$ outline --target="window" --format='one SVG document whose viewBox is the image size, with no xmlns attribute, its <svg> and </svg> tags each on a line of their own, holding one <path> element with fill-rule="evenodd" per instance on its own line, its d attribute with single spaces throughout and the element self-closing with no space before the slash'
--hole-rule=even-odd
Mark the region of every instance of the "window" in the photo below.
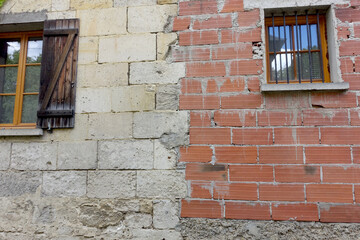
<svg viewBox="0 0 360 240">
<path fill-rule="evenodd" d="M 326 23 L 325 16 L 318 13 L 311 15 L 306 11 L 304 15 L 299 15 L 296 13 L 292 16 L 285 16 L 285 12 L 280 16 L 273 16 L 265 18 L 266 32 L 267 83 L 273 84 L 290 83 L 326 83 L 330 82 L 330 77 L 328 59 L 326 36 Z"/>
</svg>

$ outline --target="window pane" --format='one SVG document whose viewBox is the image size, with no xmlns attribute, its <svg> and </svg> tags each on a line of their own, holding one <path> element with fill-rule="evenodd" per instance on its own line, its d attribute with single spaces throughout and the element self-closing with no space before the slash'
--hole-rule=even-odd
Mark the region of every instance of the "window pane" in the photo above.
<svg viewBox="0 0 360 240">
<path fill-rule="evenodd" d="M 15 100 L 15 96 L 0 96 L 0 124 L 9 123 L 13 123 L 14 105 Z"/>
<path fill-rule="evenodd" d="M 42 44 L 43 42 L 41 37 L 36 37 L 38 38 L 29 38 L 28 44 L 27 57 L 27 63 L 41 63 L 42 51 Z"/>
<path fill-rule="evenodd" d="M 276 57 L 276 71 L 275 69 L 275 60 L 274 55 L 270 55 L 270 64 L 271 68 L 270 73 L 270 79 L 272 82 L 276 82 L 275 75 L 275 70 L 277 75 L 278 82 L 286 82 L 287 80 L 287 73 L 289 76 L 289 81 L 293 81 L 295 79 L 294 74 L 294 69 L 293 54 L 288 53 L 290 54 L 277 54 Z M 286 64 L 286 60 L 287 58 L 287 62 Z"/>
<path fill-rule="evenodd" d="M 18 64 L 19 60 L 20 48 L 20 40 L 14 39 L 0 39 L 0 65 L 7 64 Z"/>
<path fill-rule="evenodd" d="M 0 93 L 14 93 L 16 92 L 16 88 L 17 78 L 18 68 L 16 67 L 3 67 L 1 68 L 0 69 Z"/>
<path fill-rule="evenodd" d="M 312 79 L 321 79 L 321 66 L 320 53 L 318 52 L 312 52 L 311 57 L 312 55 L 312 60 L 311 58 L 312 64 L 312 70 L 311 68 L 312 74 Z M 308 80 L 310 79 L 310 65 L 309 54 L 307 53 L 302 53 L 301 55 L 300 53 L 301 71 L 301 79 Z"/>
<path fill-rule="evenodd" d="M 273 27 L 269 27 L 268 29 L 269 41 L 269 50 L 270 52 L 274 52 L 274 44 L 275 46 L 276 52 L 285 52 L 285 50 L 290 51 L 293 49 L 292 42 L 292 29 L 290 26 L 286 26 L 286 32 L 284 26 L 275 26 L 274 29 L 274 33 L 273 31 Z M 275 40 L 274 38 L 275 35 Z"/>
<path fill-rule="evenodd" d="M 309 39 L 311 36 L 311 40 L 310 49 L 313 50 L 319 50 L 318 37 L 317 25 L 315 24 L 311 24 L 310 27 L 310 31 L 308 31 L 308 29 L 306 25 L 300 25 L 299 24 L 298 29 L 300 29 L 299 33 L 296 28 L 296 26 L 294 26 L 294 32 L 295 38 L 298 37 L 300 46 L 299 50 L 308 50 L 309 48 Z M 295 42 L 295 49 L 298 50 L 297 44 L 298 44 L 296 40 Z M 309 37 L 308 35 L 309 32 Z"/>
<path fill-rule="evenodd" d="M 34 92 L 39 92 L 40 78 L 40 74 L 41 66 L 28 66 L 26 67 L 25 80 L 25 86 L 24 91 L 25 93 Z"/>
<path fill-rule="evenodd" d="M 37 119 L 38 101 L 38 95 L 24 95 L 23 99 L 22 118 L 21 122 L 24 123 L 35 123 Z"/>
</svg>

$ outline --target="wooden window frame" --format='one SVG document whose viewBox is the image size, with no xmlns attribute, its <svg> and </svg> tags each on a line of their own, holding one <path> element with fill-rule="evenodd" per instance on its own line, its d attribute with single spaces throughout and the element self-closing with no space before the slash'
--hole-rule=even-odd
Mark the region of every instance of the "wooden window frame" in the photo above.
<svg viewBox="0 0 360 240">
<path fill-rule="evenodd" d="M 32 123 L 21 123 L 23 100 L 24 95 L 39 95 L 39 90 L 38 92 L 24 93 L 26 66 L 41 66 L 41 63 L 26 63 L 27 55 L 29 38 L 36 37 L 43 37 L 43 31 L 30 31 L 28 32 L 1 33 L 0 34 L 0 39 L 4 39 L 13 38 L 20 39 L 20 49 L 19 60 L 18 64 L 10 65 L 0 65 L 0 67 L 13 67 L 17 66 L 18 68 L 16 87 L 16 91 L 15 95 L 12 93 L 0 93 L 0 96 L 15 96 L 14 112 L 12 124 L 0 124 L 0 128 L 7 129 L 22 129 L 24 128 L 29 129 L 36 128 L 36 122 Z M 40 78 L 39 80 L 39 87 L 40 85 Z"/>
<path fill-rule="evenodd" d="M 293 54 L 294 69 L 294 73 L 295 79 L 288 82 L 278 82 L 270 81 L 270 54 L 274 52 L 269 52 L 269 34 L 268 29 L 273 26 L 273 17 L 266 17 L 265 20 L 266 54 L 266 64 L 267 84 L 292 84 L 310 83 L 310 80 L 306 79 L 301 79 L 301 83 L 297 77 L 297 71 L 298 73 L 296 58 L 297 51 L 295 49 L 295 42 L 297 38 L 294 38 L 294 32 L 292 29 L 292 45 L 293 43 L 292 50 L 286 52 Z M 311 52 L 322 52 L 322 66 L 324 77 L 324 83 L 331 83 L 330 76 L 330 71 L 328 55 L 328 51 L 326 35 L 326 20 L 325 15 L 319 15 L 320 40 L 321 42 L 321 50 L 311 50 Z M 296 26 L 296 20 L 295 16 L 285 16 L 286 26 L 290 26 L 293 30 Z M 284 26 L 284 16 L 275 16 L 274 19 L 274 26 Z M 298 25 L 302 25 L 306 24 L 306 16 L 304 15 L 297 16 L 297 21 Z M 308 15 L 308 24 L 317 24 L 317 15 Z M 313 79 L 311 83 L 322 83 L 322 79 Z M 303 52 L 303 50 L 298 52 Z M 305 51 L 308 52 L 308 50 Z"/>
</svg>

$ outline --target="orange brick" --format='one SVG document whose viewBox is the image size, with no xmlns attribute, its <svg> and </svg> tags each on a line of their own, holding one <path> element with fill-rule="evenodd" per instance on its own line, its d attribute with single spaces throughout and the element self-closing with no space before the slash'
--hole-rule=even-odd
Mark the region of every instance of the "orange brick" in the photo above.
<svg viewBox="0 0 360 240">
<path fill-rule="evenodd" d="M 307 164 L 350 164 L 351 162 L 351 154 L 350 147 L 330 147 L 324 146 L 326 147 L 305 147 L 305 151 L 306 161 Z"/>
<path fill-rule="evenodd" d="M 181 82 L 181 92 L 184 93 L 202 93 L 202 84 L 200 80 L 190 79 L 182 79 Z"/>
<path fill-rule="evenodd" d="M 360 147 L 353 147 L 352 152 L 353 150 L 353 162 L 357 164 L 359 164 L 360 162 Z"/>
<path fill-rule="evenodd" d="M 354 34 L 356 38 L 360 38 L 360 25 L 354 25 Z"/>
<path fill-rule="evenodd" d="M 243 60 L 235 61 L 231 62 L 230 69 L 230 75 L 257 75 L 262 73 L 262 69 L 263 65 L 262 64 L 262 60 L 258 60 L 254 59 L 256 60 Z"/>
<path fill-rule="evenodd" d="M 238 202 L 240 203 L 234 202 L 226 202 L 225 217 L 225 218 L 230 219 L 238 219 L 259 220 L 270 220 L 271 218 L 270 213 L 270 209 L 269 204 L 261 203 L 248 203 Z"/>
<path fill-rule="evenodd" d="M 330 108 L 345 107 L 355 107 L 357 106 L 356 99 L 356 94 L 351 92 L 342 93 L 334 92 L 313 92 L 311 97 L 312 105 L 318 107 Z"/>
<path fill-rule="evenodd" d="M 184 47 L 182 48 L 175 49 L 171 52 L 173 52 L 173 57 L 174 61 L 179 62 L 198 61 L 203 61 L 210 60 L 210 49 L 206 47 L 193 47 L 190 49 L 186 47 Z"/>
<path fill-rule="evenodd" d="M 347 58 L 342 58 L 340 59 L 341 63 L 341 70 L 342 74 L 348 73 L 352 73 L 355 72 L 355 63 L 351 60 L 353 59 Z"/>
<path fill-rule="evenodd" d="M 305 93 L 297 92 L 289 92 L 287 93 L 274 93 L 266 94 L 265 97 L 265 104 L 267 109 L 291 109 L 308 108 L 310 107 L 309 100 L 309 94 Z"/>
<path fill-rule="evenodd" d="M 347 204 L 345 205 L 337 205 L 333 206 L 329 205 L 320 205 L 320 221 L 323 222 L 339 222 L 343 223 L 348 222 L 354 223 L 355 222 L 360 222 L 360 205 Z"/>
<path fill-rule="evenodd" d="M 260 13 L 259 9 L 254 9 L 254 10 L 246 12 L 239 12 L 238 15 L 238 25 L 241 27 L 249 27 L 256 26 L 256 25 L 260 20 Z"/>
<path fill-rule="evenodd" d="M 225 96 L 221 97 L 221 108 L 224 109 L 241 109 L 256 108 L 260 108 L 262 104 L 262 95 L 260 94 L 237 94 L 239 95 Z"/>
<path fill-rule="evenodd" d="M 273 177 L 273 168 L 272 166 L 264 165 L 231 165 L 229 166 L 230 174 L 230 181 L 235 181 L 256 182 L 271 182 L 274 180 Z"/>
<path fill-rule="evenodd" d="M 207 85 L 206 92 L 209 93 L 228 92 L 235 92 L 237 93 L 243 91 L 245 86 L 245 82 L 243 77 L 234 77 L 230 78 L 219 78 L 211 79 L 207 81 Z"/>
<path fill-rule="evenodd" d="M 320 182 L 320 168 L 317 166 L 309 166 L 304 165 L 300 166 L 275 166 L 275 182 L 299 183 L 316 182 Z"/>
<path fill-rule="evenodd" d="M 227 167 L 226 165 L 222 165 L 202 164 L 190 163 L 186 165 L 186 180 L 197 180 L 218 181 L 226 181 L 228 180 Z"/>
<path fill-rule="evenodd" d="M 308 202 L 320 202 L 341 203 L 352 203 L 353 201 L 352 185 L 334 184 L 308 184 L 310 185 L 306 185 L 306 197 Z"/>
<path fill-rule="evenodd" d="M 211 30 L 210 31 L 206 31 L 186 32 L 180 32 L 179 35 L 179 46 L 198 45 L 216 44 L 219 42 L 218 39 L 218 31 L 216 30 Z"/>
<path fill-rule="evenodd" d="M 349 166 L 343 167 L 339 167 L 335 166 L 333 167 L 327 166 L 323 166 L 323 182 L 334 183 L 360 183 L 360 168 L 356 167 L 350 167 Z"/>
<path fill-rule="evenodd" d="M 274 131 L 274 140 L 275 144 L 319 144 L 319 132 L 318 128 L 275 128 Z"/>
<path fill-rule="evenodd" d="M 303 148 L 301 147 L 278 146 L 265 147 L 261 146 L 260 146 L 259 149 L 259 162 L 263 164 L 302 164 L 303 162 Z"/>
<path fill-rule="evenodd" d="M 343 8 L 341 9 L 336 9 L 335 14 L 336 12 L 336 17 L 343 22 L 359 22 L 360 20 L 360 11 L 359 9 L 347 8 Z"/>
<path fill-rule="evenodd" d="M 231 144 L 231 135 L 230 131 L 232 131 L 228 128 L 190 128 L 190 143 L 193 144 L 225 144 L 223 145 Z"/>
<path fill-rule="evenodd" d="M 360 71 L 360 57 L 355 57 L 355 72 L 359 73 Z M 360 36 L 360 25 L 358 25 L 359 31 L 359 38 Z"/>
<path fill-rule="evenodd" d="M 221 43 L 228 43 L 253 42 L 261 42 L 261 28 L 254 28 L 256 29 L 246 30 L 221 30 Z"/>
<path fill-rule="evenodd" d="M 173 23 L 173 31 L 180 31 L 189 29 L 191 22 L 191 17 L 175 17 Z"/>
<path fill-rule="evenodd" d="M 354 188 L 355 201 L 356 203 L 360 203 L 360 186 L 359 185 L 355 185 Z"/>
<path fill-rule="evenodd" d="M 210 127 L 211 125 L 211 112 L 207 112 L 201 111 L 203 112 L 190 112 L 190 126 L 192 127 L 196 126 L 201 127 Z"/>
<path fill-rule="evenodd" d="M 181 217 L 186 217 L 207 218 L 222 218 L 222 207 L 220 203 L 221 202 L 216 201 L 204 200 L 185 200 L 183 199 L 181 203 Z"/>
<path fill-rule="evenodd" d="M 187 77 L 202 77 L 221 76 L 225 76 L 226 74 L 225 64 L 222 62 L 208 62 L 206 63 L 188 63 L 186 67 L 187 69 L 187 74 L 186 72 Z"/>
<path fill-rule="evenodd" d="M 228 15 L 216 15 L 218 16 L 211 17 L 204 19 L 199 19 L 193 22 L 193 29 L 211 29 L 228 28 L 232 27 L 232 18 L 230 14 L 226 14 Z"/>
<path fill-rule="evenodd" d="M 351 0 L 351 6 L 360 6 L 360 0 Z"/>
<path fill-rule="evenodd" d="M 235 12 L 242 11 L 244 10 L 243 1 L 244 0 L 225 0 L 222 10 L 219 12 Z"/>
<path fill-rule="evenodd" d="M 251 92 L 259 92 L 260 90 L 260 82 L 258 77 L 249 77 L 247 81 L 248 90 Z"/>
<path fill-rule="evenodd" d="M 259 192 L 260 200 L 263 201 L 305 201 L 304 189 L 304 185 L 284 184 L 273 185 L 271 184 L 260 184 L 259 188 Z"/>
<path fill-rule="evenodd" d="M 273 138 L 272 129 L 268 129 L 260 128 L 258 129 L 233 129 L 233 144 L 255 145 L 266 145 L 273 144 Z"/>
<path fill-rule="evenodd" d="M 214 199 L 220 199 L 241 200 L 256 200 L 258 199 L 257 188 L 257 184 L 253 183 L 249 184 L 237 183 L 219 182 L 215 182 L 214 187 Z"/>
<path fill-rule="evenodd" d="M 220 107 L 220 97 L 216 96 L 212 96 L 194 95 L 180 95 L 179 102 L 179 108 L 181 109 L 185 109 L 189 110 L 194 109 L 192 110 L 207 109 L 219 109 Z"/>
<path fill-rule="evenodd" d="M 218 163 L 257 163 L 257 148 L 255 147 L 246 147 L 242 146 L 240 147 L 234 146 L 230 146 L 232 147 L 215 147 L 215 154 L 217 162 Z"/>
<path fill-rule="evenodd" d="M 186 147 L 181 147 L 180 150 L 180 162 L 209 162 L 212 160 L 212 156 L 213 154 L 212 149 L 208 146 L 190 146 Z"/>
<path fill-rule="evenodd" d="M 256 126 L 256 112 L 251 110 L 223 110 L 219 111 L 214 112 L 214 120 L 216 125 L 219 126 L 235 126 L 239 127 L 244 126 Z"/>
<path fill-rule="evenodd" d="M 217 5 L 217 1 L 215 0 L 199 0 L 197 1 L 193 1 L 179 2 L 179 14 L 180 16 L 185 15 L 192 15 L 211 14 L 216 13 L 218 12 Z"/>
<path fill-rule="evenodd" d="M 337 31 L 338 29 L 338 37 L 339 39 L 343 39 L 345 40 L 350 38 L 350 27 L 348 26 L 338 26 Z"/>
<path fill-rule="evenodd" d="M 279 220 L 286 221 L 290 220 L 303 221 L 319 221 L 318 210 L 318 208 L 316 204 L 305 204 L 301 203 L 299 204 L 272 204 L 272 219 L 275 220 Z"/>
<path fill-rule="evenodd" d="M 344 81 L 349 83 L 350 86 L 349 87 L 350 90 L 360 90 L 360 74 L 347 74 L 343 75 L 343 77 Z"/>
<path fill-rule="evenodd" d="M 341 42 L 340 49 L 340 56 L 353 56 L 360 55 L 360 41 L 358 40 L 347 40 L 349 41 L 345 41 Z M 360 13 L 359 14 L 360 16 Z"/>
<path fill-rule="evenodd" d="M 211 195 L 212 189 L 212 187 L 211 182 L 207 181 L 192 181 L 191 184 L 191 197 L 194 198 L 198 198 L 211 199 L 212 197 L 212 193 Z"/>
<path fill-rule="evenodd" d="M 349 125 L 348 114 L 347 110 L 343 109 L 337 110 L 330 110 L 324 109 L 326 110 L 314 109 L 303 110 L 303 124 L 306 126 L 334 126 Z"/>
<path fill-rule="evenodd" d="M 247 43 L 239 43 L 241 44 L 231 45 L 222 45 L 214 46 L 212 49 L 212 59 L 217 60 L 238 59 L 252 59 L 253 54 L 252 49 L 252 45 Z"/>
<path fill-rule="evenodd" d="M 301 114 L 297 111 L 295 112 L 292 111 L 290 112 L 272 111 L 260 110 L 257 115 L 258 117 L 258 125 L 261 126 L 294 126 L 301 125 Z"/>
<path fill-rule="evenodd" d="M 321 143 L 324 144 L 360 144 L 360 128 L 356 128 L 354 127 L 352 128 L 321 128 Z"/>
</svg>

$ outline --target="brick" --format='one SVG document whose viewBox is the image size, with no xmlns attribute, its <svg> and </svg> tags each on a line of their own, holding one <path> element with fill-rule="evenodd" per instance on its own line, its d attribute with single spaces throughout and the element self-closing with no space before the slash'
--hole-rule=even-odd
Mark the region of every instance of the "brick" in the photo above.
<svg viewBox="0 0 360 240">
<path fill-rule="evenodd" d="M 232 146 L 230 147 L 215 147 L 215 151 L 216 161 L 218 163 L 257 163 L 257 148 L 255 147 L 244 147 Z"/>
<path fill-rule="evenodd" d="M 354 34 L 356 38 L 360 38 L 360 25 L 354 25 Z"/>
<path fill-rule="evenodd" d="M 243 91 L 245 87 L 245 82 L 243 77 L 233 77 L 231 78 L 217 78 L 208 80 L 206 86 L 206 91 L 207 93 L 230 92 L 235 92 L 237 93 Z"/>
<path fill-rule="evenodd" d="M 231 133 L 229 128 L 190 128 L 190 143 L 193 144 L 231 144 Z"/>
<path fill-rule="evenodd" d="M 313 109 L 303 110 L 303 125 L 306 126 L 340 126 L 349 125 L 348 117 L 348 113 L 347 110 L 343 109 L 339 110 L 327 110 Z"/>
<path fill-rule="evenodd" d="M 232 18 L 230 14 L 226 14 L 228 15 L 218 15 L 204 19 L 199 19 L 194 21 L 193 25 L 193 29 L 195 30 L 204 29 L 211 29 L 228 28 L 232 27 Z"/>
<path fill-rule="evenodd" d="M 349 83 L 350 86 L 349 87 L 350 90 L 360 90 L 360 74 L 346 74 L 342 76 L 344 81 Z M 359 68 L 360 71 L 359 67 L 357 67 L 357 68 L 357 72 Z"/>
<path fill-rule="evenodd" d="M 179 46 L 198 45 L 216 44 L 219 42 L 218 37 L 218 31 L 216 30 L 208 30 L 210 31 L 206 31 L 186 32 L 180 32 L 179 35 Z"/>
<path fill-rule="evenodd" d="M 268 109 L 291 109 L 308 108 L 310 107 L 309 100 L 309 95 L 308 93 L 300 92 L 290 92 L 286 93 L 270 93 L 265 95 L 265 107 Z"/>
<path fill-rule="evenodd" d="M 251 184 L 237 183 L 219 182 L 215 182 L 214 187 L 214 199 L 220 199 L 241 200 L 256 200 L 258 199 L 257 188 L 257 184 L 255 183 Z"/>
<path fill-rule="evenodd" d="M 338 26 L 337 31 L 338 29 L 338 39 L 342 39 L 345 40 L 350 38 L 350 27 L 346 26 Z"/>
<path fill-rule="evenodd" d="M 220 97 L 218 96 L 213 96 L 193 95 L 180 95 L 180 100 L 179 98 L 180 103 L 179 108 L 183 110 L 186 109 L 192 109 L 196 110 L 203 109 L 219 109 L 220 107 Z"/>
<path fill-rule="evenodd" d="M 270 220 L 271 218 L 270 213 L 270 209 L 269 204 L 259 203 L 244 203 L 230 202 L 226 202 L 225 217 L 225 218 L 230 219 L 238 219 L 259 220 Z"/>
<path fill-rule="evenodd" d="M 230 69 L 230 75 L 256 75 L 261 73 L 262 71 L 262 60 L 239 60 L 241 61 L 237 61 L 231 62 Z"/>
<path fill-rule="evenodd" d="M 349 73 L 353 73 L 355 70 L 355 64 L 352 59 L 351 59 L 347 57 L 348 58 L 342 58 L 340 59 L 341 65 L 340 67 L 341 71 L 342 74 Z"/>
<path fill-rule="evenodd" d="M 350 164 L 351 162 L 351 154 L 350 147 L 305 147 L 305 151 L 306 161 L 307 164 Z"/>
<path fill-rule="evenodd" d="M 259 162 L 263 164 L 302 164 L 303 162 L 303 148 L 301 147 L 276 146 L 266 147 L 261 147 L 263 146 L 259 147 Z"/>
<path fill-rule="evenodd" d="M 291 220 L 300 221 L 319 221 L 318 210 L 318 208 L 316 204 L 307 204 L 300 203 L 296 204 L 273 204 L 272 207 L 272 219 L 276 221 L 277 220 L 287 221 Z"/>
<path fill-rule="evenodd" d="M 224 76 L 226 75 L 226 71 L 225 64 L 222 62 L 208 62 L 206 63 L 189 63 L 186 65 L 187 71 L 186 76 L 189 77 L 203 77 L 220 76 Z"/>
<path fill-rule="evenodd" d="M 225 165 L 200 164 L 191 163 L 186 165 L 186 180 L 201 180 L 222 181 L 227 181 L 228 179 L 227 168 L 229 168 Z"/>
<path fill-rule="evenodd" d="M 306 185 L 306 197 L 308 202 L 321 202 L 342 203 L 353 203 L 353 198 L 352 187 L 351 185 L 335 184 L 308 184 L 310 185 Z"/>
<path fill-rule="evenodd" d="M 275 166 L 275 181 L 278 182 L 297 183 L 297 182 L 301 183 L 314 182 L 320 182 L 320 168 L 317 166 L 309 166 L 304 165 L 300 166 Z"/>
<path fill-rule="evenodd" d="M 175 17 L 173 21 L 173 31 L 181 31 L 189 29 L 191 22 L 191 17 Z"/>
<path fill-rule="evenodd" d="M 256 25 L 260 20 L 260 13 L 259 9 L 254 9 L 254 10 L 246 12 L 239 12 L 238 15 L 238 23 L 239 27 L 251 27 L 256 26 Z"/>
<path fill-rule="evenodd" d="M 343 8 L 339 9 L 336 9 L 335 14 L 336 12 L 336 16 L 340 21 L 345 22 L 359 22 L 360 20 L 360 11 L 359 9 L 347 8 Z"/>
<path fill-rule="evenodd" d="M 193 198 L 198 198 L 211 199 L 212 197 L 212 186 L 211 182 L 207 181 L 192 181 L 191 184 L 191 191 L 190 191 L 192 199 Z"/>
<path fill-rule="evenodd" d="M 260 82 L 258 77 L 249 77 L 247 81 L 248 90 L 251 92 L 260 92 Z"/>
<path fill-rule="evenodd" d="M 278 111 L 270 111 L 262 110 L 257 113 L 258 122 L 258 126 L 294 126 L 301 125 L 301 114 L 297 111 L 286 112 Z"/>
<path fill-rule="evenodd" d="M 210 60 L 210 49 L 205 47 L 193 47 L 191 48 L 178 48 L 173 50 L 173 57 L 174 61 L 178 62 L 199 61 L 203 61 Z"/>
<path fill-rule="evenodd" d="M 332 206 L 326 205 L 320 205 L 320 221 L 323 222 L 340 222 L 342 223 L 347 222 L 352 223 L 356 222 L 360 222 L 360 206 L 358 205 L 346 204 L 348 205 L 336 205 Z"/>
<path fill-rule="evenodd" d="M 250 42 L 261 42 L 261 28 L 254 28 L 256 29 L 246 30 L 221 30 L 221 43 L 231 43 Z"/>
<path fill-rule="evenodd" d="M 262 95 L 258 94 L 237 94 L 239 95 L 225 96 L 221 97 L 221 108 L 224 109 L 239 109 L 260 108 L 262 104 Z"/>
<path fill-rule="evenodd" d="M 340 56 L 352 56 L 359 55 L 360 53 L 360 41 L 356 40 L 347 40 L 349 41 L 345 41 L 341 42 L 340 48 Z"/>
<path fill-rule="evenodd" d="M 190 126 L 192 127 L 196 126 L 201 127 L 210 127 L 211 125 L 211 112 L 190 112 Z"/>
<path fill-rule="evenodd" d="M 339 166 L 329 167 L 331 166 L 323 166 L 323 182 L 332 183 L 360 183 L 360 168 L 356 167 L 346 166 L 345 167 Z"/>
<path fill-rule="evenodd" d="M 360 57 L 355 57 L 355 72 L 360 72 Z M 359 28 L 359 38 L 360 36 L 360 25 L 358 26 Z"/>
<path fill-rule="evenodd" d="M 360 162 L 360 147 L 353 147 L 352 151 L 353 153 L 353 162 L 359 164 Z"/>
<path fill-rule="evenodd" d="M 246 126 L 256 126 L 256 112 L 251 110 L 222 110 L 220 111 L 216 111 L 214 114 L 214 121 L 217 126 L 233 126 L 237 127 Z"/>
<path fill-rule="evenodd" d="M 266 145 L 273 144 L 273 138 L 272 129 L 266 129 L 260 128 L 262 129 L 233 129 L 233 144 L 257 145 Z"/>
<path fill-rule="evenodd" d="M 296 184 L 298 185 L 292 184 L 280 184 L 276 185 L 268 184 L 260 184 L 259 189 L 259 200 L 262 201 L 305 201 L 304 189 L 303 185 Z"/>
<path fill-rule="evenodd" d="M 360 133 L 360 128 L 321 128 L 321 143 L 324 144 L 360 144 L 360 137 L 359 139 Z"/>
<path fill-rule="evenodd" d="M 360 187 L 359 185 L 355 185 L 354 187 L 354 191 L 355 201 L 356 203 L 360 203 Z"/>
<path fill-rule="evenodd" d="M 211 148 L 208 146 L 189 146 L 187 147 L 181 147 L 180 150 L 180 157 L 179 161 L 182 162 L 210 162 L 212 159 L 213 152 Z"/>
<path fill-rule="evenodd" d="M 216 201 L 202 200 L 185 200 L 183 199 L 181 203 L 181 217 L 186 217 L 207 218 L 221 218 L 222 216 L 222 207 L 220 203 L 221 202 Z"/>
<path fill-rule="evenodd" d="M 358 0 L 351 0 L 350 5 L 353 6 L 360 6 L 360 1 Z"/>
<path fill-rule="evenodd" d="M 231 59 L 229 60 L 236 59 L 252 59 L 253 54 L 252 50 L 252 46 L 251 44 L 243 43 L 239 43 L 241 44 L 231 45 L 222 45 L 214 46 L 212 49 L 212 59 L 217 60 L 224 60 Z"/>
<path fill-rule="evenodd" d="M 218 12 L 217 4 L 217 0 L 199 0 L 197 1 L 192 1 L 180 2 L 179 5 L 179 14 L 180 16 L 187 15 L 194 15 L 209 14 L 213 14 Z"/>
<path fill-rule="evenodd" d="M 202 93 L 202 82 L 200 80 L 190 79 L 182 79 L 181 82 L 181 92 L 184 93 Z"/>
<path fill-rule="evenodd" d="M 271 182 L 274 180 L 273 175 L 273 168 L 272 166 L 262 165 L 230 165 L 229 168 L 230 181 L 234 181 L 253 182 Z"/>
<path fill-rule="evenodd" d="M 274 143 L 277 144 L 319 144 L 319 132 L 318 128 L 275 128 L 274 131 Z"/>
<path fill-rule="evenodd" d="M 220 12 L 224 13 L 225 12 L 237 12 L 242 11 L 244 10 L 243 1 L 244 0 L 225 0 L 224 4 Z"/>
</svg>

